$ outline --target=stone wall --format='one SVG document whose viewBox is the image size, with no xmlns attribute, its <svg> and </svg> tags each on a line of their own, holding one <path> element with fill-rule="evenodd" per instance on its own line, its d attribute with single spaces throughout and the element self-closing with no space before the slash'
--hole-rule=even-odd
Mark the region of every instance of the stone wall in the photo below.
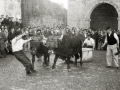
<svg viewBox="0 0 120 90">
<path fill-rule="evenodd" d="M 51 2 L 48 0 L 22 0 L 22 16 L 24 24 L 24 25 L 29 26 L 39 26 L 43 27 L 41 26 L 53 27 L 60 26 L 62 23 L 62 25 L 66 25 L 67 23 L 67 10 L 63 8 L 59 5 L 55 3 Z"/>
<path fill-rule="evenodd" d="M 0 0 L 0 15 L 3 15 L 1 14 L 5 15 L 9 15 L 10 17 L 21 18 L 21 0 Z"/>
<path fill-rule="evenodd" d="M 68 0 L 68 25 L 71 27 L 87 28 L 90 28 L 90 23 L 91 19 L 90 17 L 93 10 L 99 5 L 103 3 L 107 3 L 113 6 L 114 6 L 118 13 L 118 29 L 120 29 L 120 0 Z"/>
<path fill-rule="evenodd" d="M 4 14 L 5 10 L 4 9 L 4 0 L 0 0 L 0 15 Z"/>
</svg>

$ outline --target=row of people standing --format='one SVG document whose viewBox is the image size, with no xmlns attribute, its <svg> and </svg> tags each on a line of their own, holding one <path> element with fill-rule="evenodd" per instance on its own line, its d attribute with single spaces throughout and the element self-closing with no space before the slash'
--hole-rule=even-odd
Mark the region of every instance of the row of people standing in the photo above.
<svg viewBox="0 0 120 90">
<path fill-rule="evenodd" d="M 16 31 L 13 26 L 9 32 L 8 31 L 8 27 L 6 26 L 0 26 L 0 57 L 6 57 L 6 53 L 7 55 L 8 53 L 12 54 L 11 46 L 11 42 L 12 40 L 15 36 L 15 31 Z"/>
<path fill-rule="evenodd" d="M 12 54 L 11 46 L 11 42 L 15 35 L 15 33 L 14 32 L 18 30 L 21 30 L 23 28 L 23 24 L 21 19 L 16 18 L 16 19 L 17 20 L 13 21 L 14 18 L 13 17 L 9 17 L 7 14 L 5 18 L 4 15 L 1 15 L 0 20 L 0 57 L 6 57 L 7 55 L 7 53 L 11 53 Z"/>
<path fill-rule="evenodd" d="M 103 44 L 107 35 L 107 33 L 104 29 L 103 31 L 96 31 L 95 34 L 96 48 L 94 49 L 99 50 L 97 49 L 101 50 L 102 48 L 101 47 Z M 113 30 L 113 32 L 115 32 L 119 38 L 120 41 L 120 30 Z M 106 46 L 102 49 L 106 50 L 107 49 L 107 45 L 104 45 Z"/>
<path fill-rule="evenodd" d="M 99 50 L 97 49 L 102 50 L 101 46 L 102 46 L 105 40 L 106 35 L 106 31 L 95 31 L 94 38 L 95 36 L 94 40 L 95 38 L 95 47 L 96 45 L 95 49 L 97 50 Z M 106 47 L 105 45 L 104 50 L 106 50 L 107 46 Z"/>
<path fill-rule="evenodd" d="M 17 17 L 16 19 L 13 17 L 9 17 L 7 14 L 5 18 L 4 15 L 1 15 L 0 20 L 0 25 L 3 26 L 7 26 L 8 28 L 8 32 L 12 30 L 10 29 L 14 27 L 16 29 L 21 28 L 22 30 L 23 26 L 22 19 L 18 19 Z"/>
<path fill-rule="evenodd" d="M 74 35 L 79 34 L 81 37 L 83 41 L 87 36 L 87 34 L 90 34 L 90 37 L 94 39 L 95 41 L 95 49 L 98 50 L 98 49 L 101 50 L 102 49 L 101 46 L 103 45 L 106 35 L 106 31 L 95 31 L 88 29 L 81 29 L 83 30 L 73 27 L 72 29 L 66 28 L 37 28 L 37 26 L 35 30 L 33 27 L 32 31 L 33 29 L 34 35 L 35 33 L 39 35 L 40 34 L 44 34 L 45 37 L 47 37 L 51 35 L 61 35 L 62 30 L 63 31 L 66 31 L 66 33 L 74 36 Z M 26 29 L 29 31 L 31 31 L 31 27 L 30 29 Z M 104 48 L 105 51 L 107 46 Z M 36 33 L 35 31 L 36 29 Z"/>
<path fill-rule="evenodd" d="M 87 38 L 87 34 L 88 35 L 94 40 L 95 44 L 95 50 L 99 50 L 97 49 L 101 50 L 102 48 L 101 47 L 103 44 L 106 36 L 106 32 L 104 31 L 96 31 L 89 29 L 81 29 L 83 30 L 79 30 L 81 34 L 81 36 L 82 34 L 84 38 Z M 103 49 L 106 50 L 106 47 Z"/>
</svg>

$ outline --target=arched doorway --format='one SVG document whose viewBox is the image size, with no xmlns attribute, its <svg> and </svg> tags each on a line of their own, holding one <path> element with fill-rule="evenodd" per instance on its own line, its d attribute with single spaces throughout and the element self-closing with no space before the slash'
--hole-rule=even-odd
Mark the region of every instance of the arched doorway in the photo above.
<svg viewBox="0 0 120 90">
<path fill-rule="evenodd" d="M 91 14 L 91 15 L 90 19 L 91 17 L 90 27 L 91 29 L 96 30 L 103 30 L 107 28 L 105 27 L 111 26 L 109 27 L 113 27 L 111 28 L 117 30 L 118 28 L 118 21 L 117 17 L 118 19 L 118 14 L 115 8 L 113 8 L 115 7 L 111 5 L 106 3 L 103 3 L 101 4 L 95 8 Z"/>
</svg>

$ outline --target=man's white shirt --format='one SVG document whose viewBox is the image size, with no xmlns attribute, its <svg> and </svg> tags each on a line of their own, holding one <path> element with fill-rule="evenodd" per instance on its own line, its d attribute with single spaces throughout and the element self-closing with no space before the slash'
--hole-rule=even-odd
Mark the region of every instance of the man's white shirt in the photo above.
<svg viewBox="0 0 120 90">
<path fill-rule="evenodd" d="M 13 40 L 12 38 L 12 51 L 14 52 L 18 51 L 23 50 L 23 44 L 27 42 L 29 40 L 23 40 L 22 38 L 18 40 L 17 40 L 16 36 Z"/>
<path fill-rule="evenodd" d="M 89 46 L 94 46 L 95 43 L 93 39 L 91 37 L 89 41 L 87 37 L 84 42 L 85 45 L 85 43 Z"/>
</svg>

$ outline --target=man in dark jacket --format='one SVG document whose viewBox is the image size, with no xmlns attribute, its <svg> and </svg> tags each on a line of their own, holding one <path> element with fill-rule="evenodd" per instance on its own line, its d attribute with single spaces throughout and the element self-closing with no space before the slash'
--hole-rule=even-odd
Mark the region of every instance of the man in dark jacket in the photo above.
<svg viewBox="0 0 120 90">
<path fill-rule="evenodd" d="M 95 41 L 95 49 L 97 50 L 98 49 L 98 45 L 99 35 L 97 30 L 94 35 Z"/>
<path fill-rule="evenodd" d="M 16 20 L 14 23 L 14 26 L 16 30 L 19 26 L 19 21 L 17 17 Z"/>
<path fill-rule="evenodd" d="M 4 32 L 2 32 L 1 28 L 0 31 L 0 57 L 6 57 L 5 48 L 5 42 L 6 38 Z"/>
<path fill-rule="evenodd" d="M 12 44 L 11 43 L 12 38 L 13 39 L 15 35 L 14 32 L 14 28 L 11 28 L 11 30 L 8 34 L 8 43 Z"/>
<path fill-rule="evenodd" d="M 9 30 L 7 31 L 10 31 L 12 27 L 14 27 L 13 17 L 11 17 L 9 23 Z"/>
<path fill-rule="evenodd" d="M 4 17 L 3 24 L 8 27 L 9 25 L 9 16 L 7 14 L 5 19 Z"/>
<path fill-rule="evenodd" d="M 2 19 L 1 25 L 4 25 L 4 15 L 1 15 L 1 21 Z"/>
<path fill-rule="evenodd" d="M 23 26 L 22 19 L 19 19 L 19 26 L 18 24 L 19 28 L 21 28 L 22 30 Z"/>
</svg>

